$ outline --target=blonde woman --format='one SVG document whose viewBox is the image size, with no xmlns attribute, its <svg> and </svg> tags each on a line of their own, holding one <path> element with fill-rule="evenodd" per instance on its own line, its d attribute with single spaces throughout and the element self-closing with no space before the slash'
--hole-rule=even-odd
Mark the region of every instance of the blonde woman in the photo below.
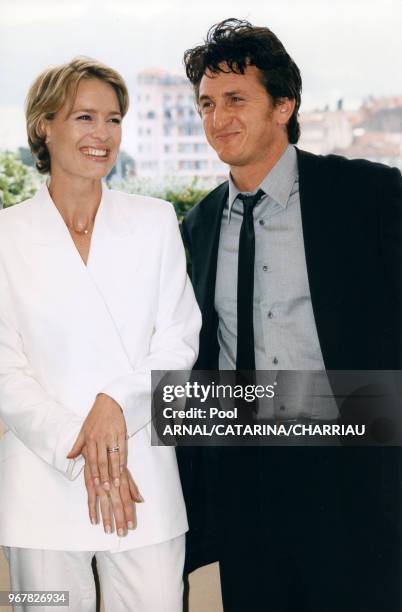
<svg viewBox="0 0 402 612">
<path fill-rule="evenodd" d="M 28 137 L 39 171 L 50 178 L 32 199 L 0 213 L 0 417 L 8 428 L 0 443 L 0 540 L 9 561 L 12 589 L 21 590 L 69 591 L 70 610 L 82 612 L 95 610 L 95 594 L 90 561 L 95 553 L 106 611 L 173 612 L 181 610 L 184 534 L 188 526 L 173 448 L 150 446 L 150 370 L 190 369 L 197 355 L 200 316 L 185 270 L 185 259 L 174 210 L 166 201 L 109 191 L 101 182 L 115 163 L 121 140 L 121 124 L 129 103 L 126 86 L 119 73 L 91 59 L 80 58 L 46 71 L 37 78 L 29 91 L 26 110 Z"/>
</svg>

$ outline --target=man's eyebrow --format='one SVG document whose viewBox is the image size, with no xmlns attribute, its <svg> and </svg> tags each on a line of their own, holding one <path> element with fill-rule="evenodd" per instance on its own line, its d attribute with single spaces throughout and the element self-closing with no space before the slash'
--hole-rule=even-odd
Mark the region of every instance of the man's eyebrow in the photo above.
<svg viewBox="0 0 402 612">
<path fill-rule="evenodd" d="M 246 95 L 246 91 L 241 89 L 235 89 L 237 90 L 227 91 L 223 92 L 222 96 L 226 97 L 230 97 L 236 95 Z M 204 94 L 199 97 L 199 101 L 210 99 L 214 96 L 206 95 L 208 94 Z"/>
<path fill-rule="evenodd" d="M 228 97 L 236 95 L 245 95 L 245 90 L 239 89 L 235 89 L 237 90 L 228 91 L 223 94 L 226 97 Z"/>
</svg>

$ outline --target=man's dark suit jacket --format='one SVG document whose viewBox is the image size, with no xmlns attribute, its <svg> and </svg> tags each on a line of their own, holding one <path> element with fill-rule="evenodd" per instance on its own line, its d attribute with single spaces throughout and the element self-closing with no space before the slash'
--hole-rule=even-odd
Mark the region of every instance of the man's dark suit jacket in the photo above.
<svg viewBox="0 0 402 612">
<path fill-rule="evenodd" d="M 313 311 L 326 370 L 394 370 L 402 368 L 402 299 L 402 223 L 401 178 L 399 170 L 361 160 L 350 161 L 338 156 L 316 156 L 297 149 L 302 223 L 307 267 Z M 183 223 L 183 238 L 191 259 L 193 285 L 203 318 L 199 356 L 195 368 L 203 370 L 218 369 L 217 316 L 214 305 L 217 258 L 222 211 L 228 195 L 227 181 L 214 190 L 188 213 Z M 219 558 L 218 539 L 219 527 L 214 518 L 214 503 L 217 488 L 223 484 L 214 481 L 214 464 L 220 448 L 199 448 L 177 449 L 190 522 L 188 541 L 187 566 L 189 571 Z M 399 449 L 386 448 L 386 462 L 379 476 L 390 466 L 390 487 L 396 486 L 399 466 Z M 389 491 L 395 499 L 395 512 L 400 510 L 395 491 Z"/>
</svg>

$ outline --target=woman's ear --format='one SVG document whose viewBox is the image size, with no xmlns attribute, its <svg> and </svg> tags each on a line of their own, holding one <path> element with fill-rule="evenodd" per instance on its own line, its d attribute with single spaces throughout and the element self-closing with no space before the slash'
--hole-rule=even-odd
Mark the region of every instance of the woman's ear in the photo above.
<svg viewBox="0 0 402 612">
<path fill-rule="evenodd" d="M 51 133 L 51 122 L 47 119 L 44 118 L 40 120 L 40 121 L 37 128 L 37 133 L 39 137 L 44 139 L 46 144 L 50 143 Z"/>
</svg>

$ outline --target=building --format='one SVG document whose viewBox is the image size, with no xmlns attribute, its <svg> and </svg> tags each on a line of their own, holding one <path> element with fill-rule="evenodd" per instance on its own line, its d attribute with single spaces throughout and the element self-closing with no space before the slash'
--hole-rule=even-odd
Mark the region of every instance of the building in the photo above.
<svg viewBox="0 0 402 612">
<path fill-rule="evenodd" d="M 317 154 L 324 154 L 335 153 L 352 159 L 357 158 L 362 158 L 402 168 L 402 95 L 386 98 L 369 98 L 355 111 L 342 110 L 342 104 L 338 109 L 333 111 L 326 109 L 320 111 L 306 112 L 302 113 L 300 118 L 301 132 L 300 147 Z"/>
<path fill-rule="evenodd" d="M 338 148 L 334 151 L 350 158 L 362 158 L 396 167 L 402 168 L 402 96 L 396 96 L 385 98 L 370 98 L 360 107 L 360 118 L 353 123 L 353 141 L 345 148 Z"/>
<path fill-rule="evenodd" d="M 209 185 L 221 182 L 227 178 L 227 166 L 220 161 L 216 154 L 206 142 L 201 120 L 195 106 L 192 88 L 184 76 L 173 75 L 158 69 L 147 69 L 137 75 L 136 99 L 135 172 L 138 177 L 163 179 L 167 177 L 205 179 Z M 326 109 L 302 112 L 300 117 L 301 129 L 300 148 L 316 154 L 336 153 L 351 158 L 360 157 L 396 166 L 402 166 L 402 96 L 396 96 L 391 98 L 370 98 L 354 111 L 344 109 L 342 100 L 338 101 L 336 110 Z"/>
<path fill-rule="evenodd" d="M 170 74 L 158 69 L 147 69 L 137 74 L 136 93 L 137 114 L 136 121 L 135 155 L 137 175 L 141 177 L 194 177 L 219 182 L 227 177 L 227 169 L 206 142 L 200 117 L 196 111 L 192 89 L 186 78 Z"/>
<path fill-rule="evenodd" d="M 301 135 L 299 147 L 315 154 L 327 154 L 332 152 L 338 148 L 346 148 L 353 142 L 353 133 L 347 112 L 340 110 L 332 111 L 325 110 L 321 111 L 305 112 L 300 115 Z"/>
</svg>

